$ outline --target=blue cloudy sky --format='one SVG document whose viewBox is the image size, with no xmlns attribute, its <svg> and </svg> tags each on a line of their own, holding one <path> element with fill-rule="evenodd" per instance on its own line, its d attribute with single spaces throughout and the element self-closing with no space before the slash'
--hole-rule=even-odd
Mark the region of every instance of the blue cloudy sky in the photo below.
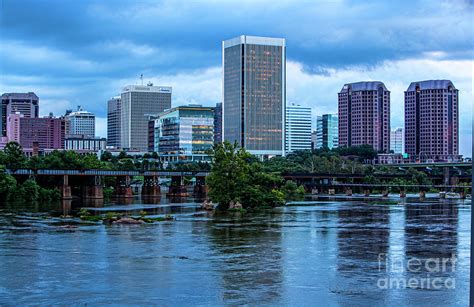
<svg viewBox="0 0 474 307">
<path fill-rule="evenodd" d="M 221 100 L 221 41 L 241 34 L 282 37 L 287 39 L 287 101 L 313 107 L 313 116 L 337 111 L 337 93 L 344 83 L 367 80 L 381 80 L 391 91 L 392 127 L 403 126 L 403 94 L 410 82 L 429 79 L 451 79 L 460 92 L 460 117 L 461 153 L 471 156 L 472 138 L 473 73 L 473 17 L 474 1 L 417 1 L 280 1 L 276 0 L 248 1 L 173 1 L 25 0 L 0 0 L 1 12 L 0 47 L 0 92 L 35 91 L 40 97 L 40 112 L 45 115 L 51 112 L 61 116 L 65 109 L 81 105 L 98 115 L 98 135 L 106 136 L 106 101 L 128 84 L 138 84 L 140 74 L 156 85 L 169 85 L 173 87 L 173 105 L 192 103 L 211 105 Z"/>
</svg>

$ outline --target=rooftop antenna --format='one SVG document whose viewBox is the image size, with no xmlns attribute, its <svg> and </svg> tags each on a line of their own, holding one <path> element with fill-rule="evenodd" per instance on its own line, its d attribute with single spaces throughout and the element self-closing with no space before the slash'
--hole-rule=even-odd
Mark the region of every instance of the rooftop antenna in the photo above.
<svg viewBox="0 0 474 307">
<path fill-rule="evenodd" d="M 140 77 L 141 81 L 141 85 L 143 86 L 143 75 L 142 73 Z"/>
</svg>

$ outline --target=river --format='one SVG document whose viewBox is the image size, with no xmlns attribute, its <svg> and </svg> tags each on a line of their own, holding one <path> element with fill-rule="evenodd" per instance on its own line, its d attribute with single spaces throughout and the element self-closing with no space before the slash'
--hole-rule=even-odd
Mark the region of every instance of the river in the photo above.
<svg viewBox="0 0 474 307">
<path fill-rule="evenodd" d="M 164 197 L 159 204 L 146 207 L 150 214 L 172 213 L 176 220 L 143 225 L 116 225 L 82 224 L 76 219 L 64 219 L 49 216 L 78 210 L 74 204 L 60 205 L 56 204 L 0 205 L 0 305 L 16 305 L 35 304 L 48 305 L 89 304 L 178 305 L 258 304 L 307 306 L 312 305 L 410 305 L 425 306 L 468 305 L 469 278 L 470 200 L 441 200 L 428 198 L 422 202 L 415 197 L 402 201 L 395 198 L 390 201 L 316 201 L 299 205 L 283 207 L 252 215 L 229 214 L 213 214 L 196 210 L 197 203 L 189 202 L 170 204 Z M 112 209 L 135 209 L 131 214 L 143 207 L 139 199 L 131 205 L 114 204 Z"/>
</svg>

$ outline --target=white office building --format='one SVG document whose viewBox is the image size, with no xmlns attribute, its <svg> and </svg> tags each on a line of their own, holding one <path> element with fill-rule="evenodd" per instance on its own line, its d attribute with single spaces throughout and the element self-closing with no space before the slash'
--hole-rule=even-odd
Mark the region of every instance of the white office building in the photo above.
<svg viewBox="0 0 474 307">
<path fill-rule="evenodd" d="M 145 86 L 132 85 L 124 87 L 121 96 L 121 100 L 120 143 L 120 147 L 126 150 L 131 150 L 148 151 L 148 123 L 150 116 L 155 116 L 167 109 L 171 108 L 171 102 L 172 88 L 163 86 L 153 86 L 151 83 Z"/>
<path fill-rule="evenodd" d="M 285 152 L 288 153 L 299 150 L 311 150 L 311 141 L 312 125 L 311 118 L 312 120 L 311 108 L 302 106 L 295 104 L 291 104 L 286 107 L 286 119 L 285 148 Z"/>
<path fill-rule="evenodd" d="M 82 135 L 90 137 L 95 137 L 95 116 L 93 113 L 86 111 L 80 106 L 78 106 L 77 111 L 69 113 L 65 116 L 66 124 L 66 135 Z"/>
<path fill-rule="evenodd" d="M 390 150 L 394 153 L 404 153 L 403 142 L 404 137 L 403 134 L 403 130 L 402 128 L 398 128 L 396 129 L 391 131 L 390 142 Z"/>
<path fill-rule="evenodd" d="M 65 150 L 71 150 L 75 151 L 79 153 L 96 152 L 102 151 L 106 149 L 106 138 L 99 138 L 84 136 L 71 136 L 65 138 L 65 147 L 64 145 Z"/>
</svg>

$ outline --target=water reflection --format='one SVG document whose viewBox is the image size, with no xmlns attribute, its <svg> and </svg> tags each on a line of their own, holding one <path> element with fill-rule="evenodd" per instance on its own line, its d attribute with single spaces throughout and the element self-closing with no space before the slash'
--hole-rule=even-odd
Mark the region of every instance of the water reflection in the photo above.
<svg viewBox="0 0 474 307">
<path fill-rule="evenodd" d="M 222 297 L 225 302 L 240 304 L 248 304 L 254 302 L 267 303 L 276 303 L 281 294 L 282 276 L 282 262 L 281 233 L 278 224 L 267 223 L 268 216 L 255 217 L 251 220 L 247 217 L 223 217 L 218 215 L 208 223 L 207 231 L 210 247 L 218 256 L 218 261 L 215 268 L 219 273 L 223 288 Z"/>
<path fill-rule="evenodd" d="M 388 253 L 390 230 L 389 225 L 390 221 L 389 208 L 385 206 L 370 205 L 362 204 L 352 204 L 341 208 L 338 212 L 338 256 L 338 271 L 342 274 L 353 274 L 354 270 L 367 269 L 371 271 L 377 271 L 379 255 Z"/>
<path fill-rule="evenodd" d="M 0 304 L 41 304 L 46 305 L 75 303 L 80 304 L 191 305 L 240 304 L 303 305 L 375 305 L 379 304 L 418 305 L 427 303 L 467 305 L 469 259 L 470 203 L 407 200 L 404 204 L 393 205 L 364 202 L 318 202 L 310 206 L 278 208 L 270 212 L 245 216 L 210 213 L 196 210 L 199 202 L 188 198 L 184 203 L 171 203 L 166 196 L 148 205 L 145 199 L 135 199 L 132 204 L 91 202 L 81 203 L 73 201 L 51 204 L 0 204 Z M 381 278 L 394 277 L 419 277 L 421 273 L 405 272 L 399 273 L 379 267 L 379 254 L 404 260 L 414 257 L 424 259 L 456 255 L 460 258 L 455 272 L 447 271 L 443 277 L 456 277 L 456 288 L 435 291 L 418 288 L 410 289 L 379 289 L 376 282 Z M 100 214 L 114 209 L 137 213 L 144 208 L 151 214 L 173 214 L 177 220 L 149 225 L 116 225 L 82 224 L 76 219 L 63 219 L 58 216 L 74 215 L 84 205 Z"/>
<path fill-rule="evenodd" d="M 444 296 L 449 300 L 454 299 L 456 293 L 452 291 L 451 286 L 455 286 L 458 254 L 457 250 L 458 238 L 458 210 L 454 203 L 444 202 L 428 203 L 412 204 L 408 206 L 405 211 L 405 255 L 403 265 L 406 280 L 415 280 L 413 284 L 413 288 L 417 288 L 442 291 Z M 439 279 L 436 283 L 432 283 L 435 279 Z M 405 294 L 411 296 L 409 292 Z"/>
</svg>

